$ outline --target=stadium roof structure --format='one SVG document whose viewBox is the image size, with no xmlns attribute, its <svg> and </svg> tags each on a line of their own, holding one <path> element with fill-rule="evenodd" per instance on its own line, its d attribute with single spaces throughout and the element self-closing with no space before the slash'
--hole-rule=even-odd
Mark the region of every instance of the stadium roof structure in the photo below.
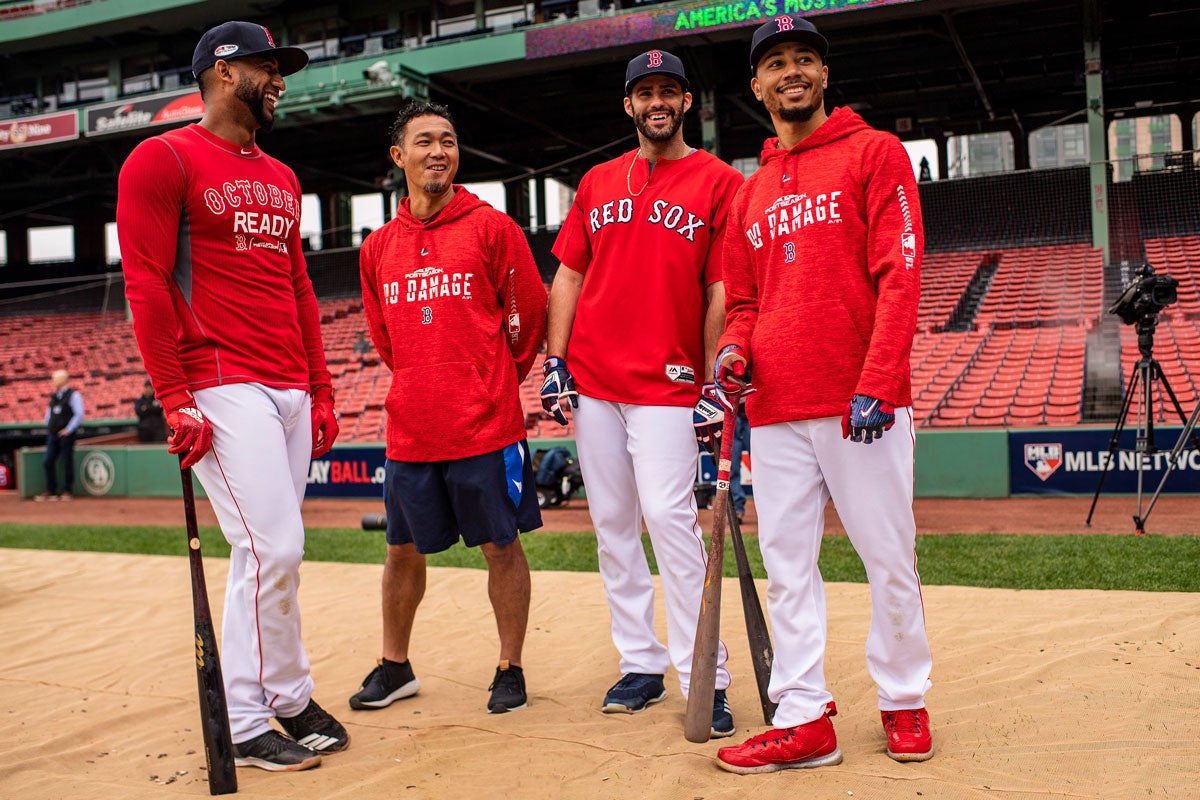
<svg viewBox="0 0 1200 800">
<path fill-rule="evenodd" d="M 849 105 L 874 126 L 913 140 L 1006 129 L 1014 134 L 1020 167 L 1027 135 L 1044 126 L 1085 120 L 1085 71 L 1101 70 L 1105 117 L 1179 113 L 1191 146 L 1191 120 L 1200 105 L 1200 0 L 741 0 L 632 5 L 622 10 L 473 37 L 458 37 L 376 55 L 413 80 L 356 102 L 344 102 L 333 92 L 306 109 L 291 105 L 275 131 L 262 137 L 263 148 L 296 169 L 305 191 L 361 193 L 380 189 L 388 170 L 387 129 L 403 94 L 424 94 L 452 105 L 465 151 L 459 179 L 517 184 L 530 177 L 550 176 L 574 185 L 585 170 L 634 146 L 633 128 L 622 107 L 624 63 L 651 46 L 671 50 L 684 60 L 696 99 L 684 129 L 690 144 L 715 143 L 722 158 L 754 157 L 769 132 L 769 120 L 749 90 L 748 50 L 751 33 L 767 12 L 796 9 L 817 24 L 830 40 L 828 106 Z M 128 151 L 150 132 L 137 129 L 87 137 L 39 147 L 0 148 L 0 223 L 47 224 L 72 218 L 74 208 L 115 207 L 116 175 Z M 4 27 L 14 24 L 0 15 L 0 86 L 15 76 L 50 72 L 67 50 L 117 51 L 149 37 L 184 64 L 206 16 L 229 16 L 230 2 L 216 0 L 173 14 L 157 13 L 13 41 L 4 38 Z M 316 0 L 255 3 L 268 25 L 331 7 Z M 1100 61 L 1085 60 L 1085 27 L 1098 33 Z M 568 3 L 579 0 L 540 0 L 540 11 Z M 19 118 L 0 120 L 0 129 L 21 122 Z"/>
</svg>

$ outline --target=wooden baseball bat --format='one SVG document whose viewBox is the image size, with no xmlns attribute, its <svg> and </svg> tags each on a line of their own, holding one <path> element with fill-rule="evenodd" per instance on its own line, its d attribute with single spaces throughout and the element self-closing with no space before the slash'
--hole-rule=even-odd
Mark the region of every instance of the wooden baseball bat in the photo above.
<svg viewBox="0 0 1200 800">
<path fill-rule="evenodd" d="M 219 657 L 207 593 L 196 514 L 191 468 L 181 468 L 181 473 L 191 575 L 194 622 L 194 640 L 200 714 L 210 795 L 237 793 L 236 771 L 228 712 Z"/>
<path fill-rule="evenodd" d="M 684 725 L 685 738 L 689 741 L 699 743 L 707 742 L 711 735 L 717 659 L 719 644 L 721 588 L 724 557 L 724 538 L 729 500 L 729 479 L 736 414 L 727 410 L 723 421 L 716 490 L 713 509 L 713 526 L 696 633 Z"/>
<path fill-rule="evenodd" d="M 777 704 L 770 700 L 768 691 L 773 660 L 773 648 L 754 578 L 751 572 L 736 513 L 731 503 L 728 508 L 728 522 L 739 578 L 744 616 L 754 672 L 765 724 L 773 726 L 773 717 Z"/>
</svg>

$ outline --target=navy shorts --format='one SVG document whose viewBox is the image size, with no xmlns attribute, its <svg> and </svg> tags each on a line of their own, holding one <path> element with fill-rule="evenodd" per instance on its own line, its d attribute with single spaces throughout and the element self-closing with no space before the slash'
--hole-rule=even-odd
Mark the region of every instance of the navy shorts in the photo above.
<svg viewBox="0 0 1200 800">
<path fill-rule="evenodd" d="M 430 554 L 447 550 L 461 538 L 467 546 L 477 546 L 487 542 L 504 545 L 515 541 L 519 532 L 534 530 L 542 525 L 530 454 L 526 441 L 520 441 L 497 451 L 463 459 L 435 462 L 410 462 L 386 460 L 385 504 L 387 515 L 387 543 L 393 545 L 413 543 L 419 553 Z"/>
</svg>

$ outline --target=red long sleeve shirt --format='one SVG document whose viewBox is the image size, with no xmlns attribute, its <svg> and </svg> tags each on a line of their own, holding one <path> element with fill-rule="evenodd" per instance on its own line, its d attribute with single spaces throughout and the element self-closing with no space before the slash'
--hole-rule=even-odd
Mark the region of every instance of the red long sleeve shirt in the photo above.
<svg viewBox="0 0 1200 800">
<path fill-rule="evenodd" d="M 910 354 L 915 331 L 924 240 L 917 186 L 906 151 L 895 136 L 872 129 L 853 111 L 838 107 L 820 127 L 790 150 L 781 150 L 773 137 L 764 144 L 761 168 L 748 179 L 733 200 L 725 239 L 724 262 L 727 319 L 720 345 L 737 344 L 749 355 L 752 380 L 758 391 L 747 396 L 747 414 L 753 426 L 842 415 L 854 394 L 870 395 L 900 407 L 911 405 Z"/>
<path fill-rule="evenodd" d="M 301 251 L 299 228 L 301 191 L 293 171 L 254 146 L 247 150 L 194 124 L 142 141 L 125 161 L 119 177 L 117 223 L 126 287 L 136 338 L 158 397 L 170 408 L 179 406 L 187 391 L 231 383 L 256 382 L 272 387 L 310 390 L 315 396 L 332 391 L 322 345 L 317 303 Z"/>
<path fill-rule="evenodd" d="M 387 398 L 387 457 L 393 460 L 423 462 L 454 460 L 496 451 L 526 437 L 518 386 L 531 369 L 546 331 L 546 292 L 524 235 L 511 218 L 456 184 L 453 200 L 427 221 L 412 217 L 406 197 L 393 219 L 367 237 L 360 251 L 360 269 L 365 311 L 374 345 L 393 374 Z"/>
</svg>

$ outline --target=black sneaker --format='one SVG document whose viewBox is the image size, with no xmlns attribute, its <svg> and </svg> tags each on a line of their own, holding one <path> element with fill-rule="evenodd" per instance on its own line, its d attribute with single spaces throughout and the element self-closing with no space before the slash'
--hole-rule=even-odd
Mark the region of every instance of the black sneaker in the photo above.
<svg viewBox="0 0 1200 800">
<path fill-rule="evenodd" d="M 317 767 L 321 762 L 321 757 L 311 749 L 291 740 L 274 729 L 244 742 L 233 745 L 236 766 L 252 766 L 271 771 L 296 771 Z"/>
<path fill-rule="evenodd" d="M 349 744 L 349 735 L 341 724 L 310 698 L 308 705 L 298 716 L 287 718 L 277 717 L 278 722 L 296 742 L 318 753 L 333 753 L 346 749 Z"/>
<path fill-rule="evenodd" d="M 489 688 L 491 692 L 487 707 L 489 713 L 502 713 L 523 708 L 527 705 L 527 699 L 523 671 L 520 666 L 512 665 L 506 660 L 501 662 L 496 670 L 494 679 Z"/>
<path fill-rule="evenodd" d="M 711 734 L 711 738 L 722 738 L 730 736 L 736 731 L 731 711 L 727 701 L 725 690 L 715 690 Z"/>
<path fill-rule="evenodd" d="M 352 709 L 361 710 L 368 710 L 385 708 L 397 700 L 415 695 L 421 686 L 415 677 L 409 661 L 395 662 L 380 658 L 379 665 L 364 679 L 359 692 L 350 697 L 349 704 Z"/>
<path fill-rule="evenodd" d="M 663 681 L 663 675 L 653 674 L 630 673 L 623 676 L 607 693 L 601 710 L 607 713 L 634 713 L 642 710 L 651 704 L 664 700 L 667 695 Z"/>
</svg>

